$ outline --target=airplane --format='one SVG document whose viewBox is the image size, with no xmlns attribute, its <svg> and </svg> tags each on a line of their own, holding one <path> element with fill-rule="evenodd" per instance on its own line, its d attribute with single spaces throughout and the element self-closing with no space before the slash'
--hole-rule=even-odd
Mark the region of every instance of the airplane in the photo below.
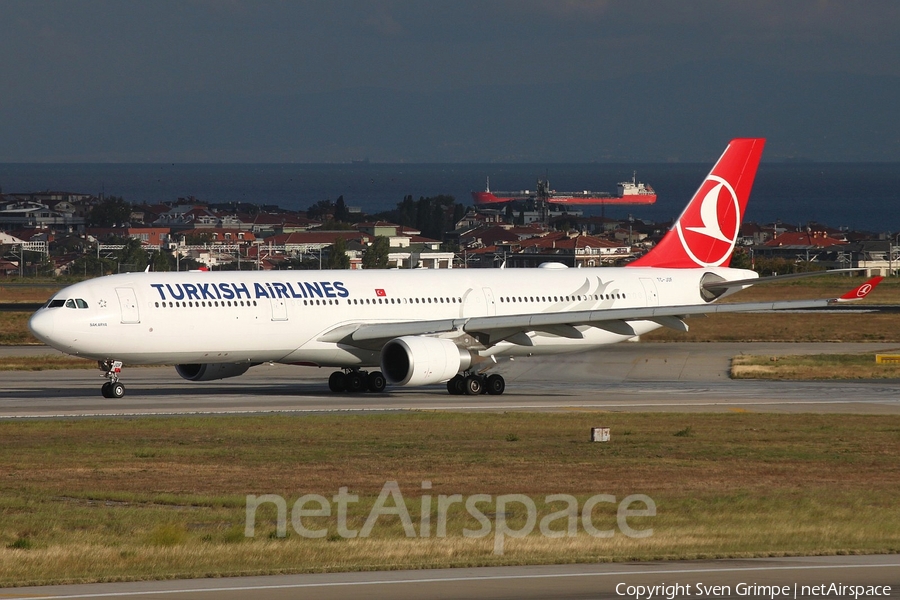
<svg viewBox="0 0 900 600">
<path fill-rule="evenodd" d="M 821 307 L 865 297 L 881 280 L 875 277 L 839 298 L 723 304 L 716 301 L 759 282 L 787 277 L 760 278 L 755 271 L 728 268 L 765 141 L 760 138 L 738 138 L 730 142 L 672 228 L 652 250 L 624 267 L 570 269 L 556 262 L 526 269 L 200 272 L 148 272 L 111 275 L 81 282 L 61 290 L 30 318 L 29 327 L 37 339 L 68 354 L 97 360 L 107 379 L 100 390 L 105 398 L 122 398 L 126 390 L 120 379 L 122 365 L 174 364 L 177 373 L 188 381 L 201 382 L 239 376 L 254 366 L 267 362 L 337 368 L 327 380 L 331 392 L 382 392 L 386 385 L 421 386 L 446 382 L 449 394 L 503 394 L 506 384 L 503 376 L 489 371 L 509 358 L 585 351 L 635 338 L 663 326 L 687 332 L 686 317 L 715 313 Z"/>
</svg>

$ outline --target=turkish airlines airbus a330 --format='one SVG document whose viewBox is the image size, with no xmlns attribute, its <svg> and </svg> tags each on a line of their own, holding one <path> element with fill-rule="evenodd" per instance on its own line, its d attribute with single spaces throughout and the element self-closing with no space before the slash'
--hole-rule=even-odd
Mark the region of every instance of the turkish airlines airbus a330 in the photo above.
<svg viewBox="0 0 900 600">
<path fill-rule="evenodd" d="M 760 281 L 754 271 L 728 268 L 765 140 L 737 138 L 730 143 L 671 230 L 653 250 L 626 267 L 570 269 L 555 263 L 527 269 L 127 273 L 98 278 L 66 287 L 34 314 L 28 325 L 38 339 L 66 353 L 97 360 L 109 379 L 101 388 L 105 397 L 123 397 L 125 389 L 119 378 L 122 364 L 174 364 L 179 376 L 192 381 L 207 381 L 241 375 L 253 366 L 266 362 L 333 367 L 328 386 L 335 392 L 383 391 L 386 384 L 418 386 L 446 382 L 450 394 L 504 393 L 504 377 L 489 372 L 502 358 L 582 351 L 621 342 L 663 326 L 687 332 L 684 317 L 701 314 L 815 307 L 865 297 L 881 278 L 871 280 L 839 298 L 803 301 L 719 304 L 716 300 Z"/>
</svg>

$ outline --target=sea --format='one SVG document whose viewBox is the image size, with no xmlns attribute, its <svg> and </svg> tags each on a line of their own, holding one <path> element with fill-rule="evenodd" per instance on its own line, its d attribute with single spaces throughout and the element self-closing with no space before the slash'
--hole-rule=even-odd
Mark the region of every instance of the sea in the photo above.
<svg viewBox="0 0 900 600">
<path fill-rule="evenodd" d="M 534 189 L 538 178 L 550 179 L 551 188 L 560 191 L 615 191 L 617 182 L 630 180 L 636 171 L 638 181 L 651 185 L 659 195 L 656 204 L 648 206 L 581 207 L 586 214 L 664 222 L 678 216 L 711 167 L 709 163 L 623 164 L 390 164 L 365 162 L 340 164 L 76 164 L 0 163 L 0 192 L 22 193 L 48 190 L 120 196 L 132 204 L 172 202 L 185 196 L 212 203 L 247 202 L 301 211 L 319 201 L 343 197 L 347 205 L 371 214 L 394 208 L 406 195 L 420 196 L 451 195 L 459 202 L 471 204 L 471 192 L 489 187 L 496 191 Z M 813 222 L 835 227 L 879 233 L 900 233 L 900 163 L 764 163 L 759 168 L 745 219 L 760 223 L 780 222 L 802 225 Z"/>
</svg>

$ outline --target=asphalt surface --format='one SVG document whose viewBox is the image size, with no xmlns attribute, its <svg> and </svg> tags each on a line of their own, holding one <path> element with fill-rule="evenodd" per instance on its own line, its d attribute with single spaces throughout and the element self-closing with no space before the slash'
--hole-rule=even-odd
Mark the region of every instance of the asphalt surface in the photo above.
<svg viewBox="0 0 900 600">
<path fill-rule="evenodd" d="M 0 418 L 160 414 L 354 411 L 439 410 L 526 410 L 693 411 L 842 412 L 881 414 L 900 414 L 900 380 L 791 382 L 731 380 L 727 376 L 731 357 L 740 353 L 768 355 L 900 351 L 899 344 L 761 343 L 757 344 L 701 343 L 624 343 L 597 351 L 568 355 L 526 358 L 502 365 L 499 370 L 507 379 L 506 393 L 501 396 L 450 396 L 443 385 L 420 388 L 390 388 L 382 394 L 331 394 L 326 387 L 330 369 L 261 364 L 240 377 L 210 382 L 192 382 L 181 379 L 171 367 L 125 368 L 121 376 L 127 390 L 123 399 L 105 399 L 99 394 L 103 379 L 100 370 L 18 371 L 0 373 Z M 55 352 L 44 347 L 0 348 L 0 356 L 12 354 L 40 355 Z"/>
<path fill-rule="evenodd" d="M 332 599 L 358 598 L 399 600 L 427 598 L 432 599 L 604 599 L 638 597 L 638 586 L 682 586 L 668 588 L 673 598 L 773 598 L 772 586 L 779 586 L 777 598 L 854 597 L 853 592 L 830 596 L 823 593 L 803 593 L 803 586 L 862 586 L 887 595 L 858 597 L 900 597 L 900 555 L 877 556 L 772 558 L 766 559 L 536 566 L 280 576 L 36 587 L 5 590 L 1 597 L 39 599 L 90 598 L 124 599 L 151 596 L 182 600 L 267 598 L 275 600 L 299 598 Z M 666 592 L 657 592 L 652 598 L 667 598 Z M 648 598 L 645 591 L 640 600 Z M 762 590 L 757 586 L 771 586 Z"/>
</svg>

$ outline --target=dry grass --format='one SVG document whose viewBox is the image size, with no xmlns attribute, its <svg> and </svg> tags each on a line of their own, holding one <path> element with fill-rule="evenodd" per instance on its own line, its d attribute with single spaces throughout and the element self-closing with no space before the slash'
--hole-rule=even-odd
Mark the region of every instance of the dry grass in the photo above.
<svg viewBox="0 0 900 600">
<path fill-rule="evenodd" d="M 900 492 L 900 418 L 889 416 L 734 414 L 418 414 L 367 416 L 287 416 L 0 422 L 0 584 L 235 574 L 643 559 L 900 551 L 900 517 L 894 501 Z M 469 539 L 459 535 L 463 528 L 478 529 L 479 523 L 462 511 L 451 514 L 447 538 L 406 538 L 396 517 L 383 517 L 369 539 L 344 539 L 336 535 L 334 517 L 309 519 L 310 526 L 329 528 L 327 537 L 311 541 L 291 531 L 286 538 L 275 538 L 274 509 L 260 508 L 255 539 L 243 538 L 246 494 L 281 494 L 290 506 L 302 494 L 315 493 L 330 498 L 344 485 L 361 500 L 350 509 L 349 527 L 360 528 L 385 481 L 397 481 L 417 527 L 421 496 L 524 493 L 536 499 L 541 516 L 560 508 L 542 504 L 548 494 L 569 493 L 583 501 L 592 494 L 647 494 L 657 503 L 657 516 L 638 519 L 634 526 L 654 528 L 652 537 L 599 539 L 584 534 L 552 540 L 538 535 L 506 540 L 506 554 L 492 555 L 493 538 Z M 588 443 L 591 426 L 611 426 L 612 443 Z M 615 505 L 596 512 L 597 526 L 615 527 Z M 433 488 L 424 493 L 420 484 L 428 480 Z M 689 428 L 690 436 L 675 435 Z"/>
<path fill-rule="evenodd" d="M 52 370 L 75 369 L 98 369 L 97 361 L 82 358 L 63 355 L 42 355 L 40 356 L 16 356 L 0 358 L 0 371 L 37 371 Z"/>
<path fill-rule="evenodd" d="M 686 320 L 691 330 L 685 333 L 663 328 L 641 336 L 642 341 L 666 342 L 900 342 L 900 313 L 781 313 L 720 314 Z"/>
<path fill-rule="evenodd" d="M 63 285 L 49 287 L 45 286 L 13 285 L 5 284 L 0 283 L 0 303 L 44 303 L 63 287 Z"/>
<path fill-rule="evenodd" d="M 27 325 L 32 313 L 24 312 L 8 312 L 2 311 L 0 314 L 0 345 L 35 345 L 40 343 L 37 339 L 33 337 Z"/>
<path fill-rule="evenodd" d="M 740 355 L 732 358 L 731 377 L 735 379 L 819 380 L 840 379 L 891 379 L 900 378 L 900 364 L 876 364 L 875 354 L 865 353 L 863 354 L 838 354 L 771 356 Z"/>
<path fill-rule="evenodd" d="M 746 289 L 723 300 L 725 302 L 765 301 L 770 300 L 792 300 L 839 297 L 865 281 L 863 277 L 829 276 L 822 277 L 762 284 Z M 882 281 L 871 294 L 863 300 L 855 303 L 860 305 L 873 304 L 893 305 L 900 304 L 900 278 L 892 277 Z"/>
</svg>

